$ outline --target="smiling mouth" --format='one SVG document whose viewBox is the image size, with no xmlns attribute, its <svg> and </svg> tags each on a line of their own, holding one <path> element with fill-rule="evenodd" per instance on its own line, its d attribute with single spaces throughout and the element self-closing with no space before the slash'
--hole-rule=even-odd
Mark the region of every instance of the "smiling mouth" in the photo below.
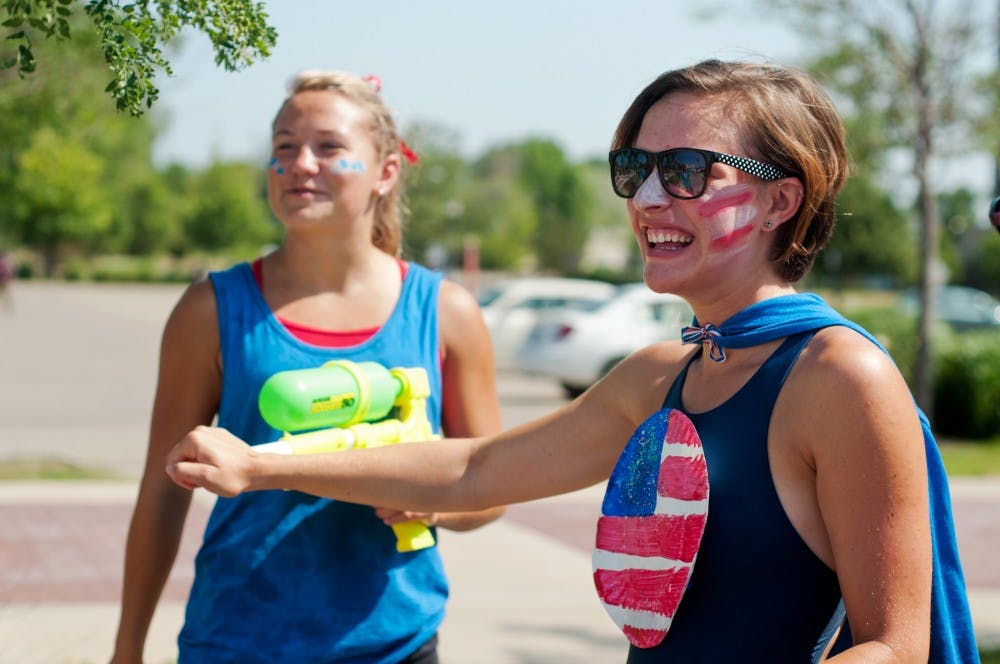
<svg viewBox="0 0 1000 664">
<path fill-rule="evenodd" d="M 296 195 L 319 195 L 323 193 L 322 191 L 316 189 L 301 187 L 297 188 L 292 188 L 287 190 L 289 194 Z"/>
<path fill-rule="evenodd" d="M 693 242 L 693 236 L 675 230 L 673 231 L 657 230 L 646 228 L 646 241 L 649 248 L 677 249 L 688 245 Z"/>
</svg>

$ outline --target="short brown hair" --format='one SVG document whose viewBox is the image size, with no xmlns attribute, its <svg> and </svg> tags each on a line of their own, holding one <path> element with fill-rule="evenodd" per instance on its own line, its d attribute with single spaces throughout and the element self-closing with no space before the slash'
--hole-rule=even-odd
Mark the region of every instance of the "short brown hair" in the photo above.
<svg viewBox="0 0 1000 664">
<path fill-rule="evenodd" d="M 666 72 L 651 83 L 638 95 L 621 119 L 613 140 L 612 149 L 633 146 L 646 113 L 658 101 L 668 94 L 682 92 L 718 99 L 726 104 L 727 116 L 737 123 L 747 156 L 772 163 L 797 176 L 803 184 L 804 199 L 798 213 L 778 228 L 772 258 L 782 278 L 794 283 L 805 275 L 829 240 L 835 224 L 835 200 L 847 177 L 848 165 L 843 122 L 828 95 L 814 79 L 798 69 L 781 65 L 707 60 L 689 67 Z"/>
<path fill-rule="evenodd" d="M 371 138 L 380 160 L 400 151 L 400 138 L 392 114 L 373 85 L 367 79 L 346 72 L 319 70 L 306 70 L 297 74 L 289 84 L 290 94 L 283 103 L 278 115 L 292 97 L 305 91 L 326 90 L 339 94 L 369 111 L 372 117 Z M 375 246 L 391 255 L 399 256 L 401 249 L 403 218 L 406 212 L 403 200 L 403 180 L 401 176 L 393 188 L 378 198 L 375 207 L 372 241 Z"/>
</svg>

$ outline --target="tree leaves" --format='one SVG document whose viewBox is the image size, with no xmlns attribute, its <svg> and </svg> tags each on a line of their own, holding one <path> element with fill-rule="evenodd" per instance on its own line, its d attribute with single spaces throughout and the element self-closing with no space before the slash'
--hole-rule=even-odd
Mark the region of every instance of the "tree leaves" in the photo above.
<svg viewBox="0 0 1000 664">
<path fill-rule="evenodd" d="M 160 93 L 153 81 L 159 72 L 173 73 L 162 49 L 183 29 L 190 27 L 205 33 L 213 44 L 216 64 L 230 71 L 236 71 L 270 55 L 278 37 L 276 31 L 268 25 L 263 3 L 250 0 L 179 0 L 175 2 L 140 0 L 122 3 L 118 0 L 92 0 L 81 5 L 99 39 L 99 47 L 111 73 L 111 78 L 104 90 L 114 98 L 118 110 L 138 116 L 153 106 Z M 37 66 L 31 35 L 59 40 L 72 38 L 69 19 L 81 9 L 73 6 L 73 0 L 0 0 L 0 17 L 5 17 L 1 24 L 11 31 L 5 39 L 14 45 L 11 54 L 0 53 L 0 69 L 14 69 L 22 78 L 35 72 Z"/>
</svg>

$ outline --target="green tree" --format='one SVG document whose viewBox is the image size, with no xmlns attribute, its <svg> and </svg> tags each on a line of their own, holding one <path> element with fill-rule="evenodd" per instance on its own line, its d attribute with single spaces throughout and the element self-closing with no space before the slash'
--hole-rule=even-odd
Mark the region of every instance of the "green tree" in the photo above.
<svg viewBox="0 0 1000 664">
<path fill-rule="evenodd" d="M 184 222 L 185 240 L 197 248 L 212 251 L 232 247 L 247 247 L 254 248 L 277 240 L 278 227 L 270 213 L 266 200 L 261 196 L 259 182 L 264 176 L 260 168 L 244 163 L 214 163 L 201 173 L 193 177 L 191 188 L 192 207 Z"/>
<path fill-rule="evenodd" d="M 161 187 L 159 174 L 154 170 L 151 157 L 156 128 L 150 117 L 132 118 L 117 112 L 110 98 L 93 93 L 106 74 L 106 67 L 96 46 L 97 36 L 81 30 L 73 40 L 44 41 L 35 50 L 49 64 L 24 81 L 17 81 L 14 70 L 0 70 L 0 142 L 6 149 L 0 152 L 0 199 L 10 201 L 19 200 L 18 156 L 27 149 L 39 130 L 44 128 L 56 133 L 68 143 L 82 148 L 103 162 L 101 190 L 113 203 L 115 213 L 110 226 L 99 225 L 102 231 L 88 238 L 88 246 L 94 251 L 142 253 L 155 247 L 149 241 L 175 235 L 180 222 L 173 205 L 159 206 L 163 198 L 155 194 Z M 23 223 L 35 215 L 21 202 L 19 219 L 12 218 L 12 208 L 0 209 L 0 216 L 11 229 L 12 239 L 31 244 L 27 237 L 22 238 Z M 72 17 L 73 25 L 86 20 L 80 17 Z M 79 241 L 75 234 L 67 240 Z"/>
<path fill-rule="evenodd" d="M 971 286 L 991 292 L 995 295 L 1000 296 L 1000 236 L 992 228 L 983 232 L 978 248 L 973 255 L 967 266 L 966 282 Z"/>
<path fill-rule="evenodd" d="M 917 263 L 915 234 L 907 216 L 895 206 L 890 196 L 883 191 L 871 177 L 857 174 L 848 180 L 838 200 L 838 213 L 836 229 L 830 242 L 817 262 L 813 275 L 830 286 L 841 287 L 860 284 L 873 280 L 897 284 L 912 282 L 916 275 Z"/>
<path fill-rule="evenodd" d="M 105 175 L 104 161 L 85 146 L 67 139 L 48 127 L 37 130 L 28 148 L 17 157 L 18 169 L 14 183 L 19 195 L 13 200 L 14 220 L 19 225 L 21 240 L 40 251 L 44 259 L 45 274 L 50 277 L 54 274 L 60 253 L 71 243 L 87 244 L 110 228 L 113 208 L 103 184 Z"/>
<path fill-rule="evenodd" d="M 935 158 L 942 154 L 942 137 L 948 135 L 948 145 L 963 147 L 962 133 L 968 135 L 976 121 L 975 112 L 992 111 L 977 103 L 977 56 L 986 22 L 982 3 L 960 0 L 943 5 L 930 0 L 887 0 L 875 3 L 858 0 L 762 0 L 770 8 L 778 8 L 804 32 L 813 35 L 810 68 L 832 90 L 847 112 L 858 111 L 873 121 L 865 138 L 874 141 L 873 149 L 889 146 L 906 155 L 911 162 L 916 194 L 913 206 L 919 219 L 921 315 L 914 393 L 925 412 L 933 412 L 932 349 L 935 293 L 940 272 L 939 250 L 940 220 L 930 169 Z"/>
<path fill-rule="evenodd" d="M 138 116 L 152 106 L 159 94 L 153 80 L 158 72 L 171 73 L 170 63 L 162 50 L 185 28 L 190 27 L 205 34 L 214 46 L 216 64 L 233 72 L 269 55 L 276 42 L 277 32 L 268 25 L 262 2 L 246 0 L 186 0 L 179 2 L 144 0 L 90 0 L 84 3 L 75 3 L 71 0 L 1 0 L 0 18 L 8 31 L 7 42 L 11 47 L 7 53 L 0 52 L 0 69 L 13 70 L 23 77 L 32 75 L 46 60 L 36 57 L 37 45 L 40 39 L 63 40 L 76 39 L 83 30 L 96 37 L 96 47 L 106 63 L 105 77 L 110 70 L 110 81 L 103 87 L 114 99 L 118 109 Z M 76 20 L 82 13 L 89 19 L 87 26 Z"/>
<path fill-rule="evenodd" d="M 403 239 L 404 255 L 442 268 L 437 264 L 441 259 L 453 264 L 461 254 L 464 237 L 459 228 L 459 218 L 465 210 L 470 180 L 470 168 L 458 151 L 459 137 L 454 131 L 440 125 L 425 123 L 412 126 L 407 131 L 407 138 L 419 155 L 419 162 L 414 165 L 404 165 L 408 214 Z M 445 251 L 447 256 L 437 257 L 433 252 Z"/>
<path fill-rule="evenodd" d="M 538 267 L 531 244 L 534 230 L 539 222 L 538 213 L 533 201 L 528 193 L 501 178 L 481 179 L 471 184 L 465 197 L 464 210 L 457 220 L 457 230 L 463 243 L 473 237 L 479 248 L 480 264 L 484 269 L 521 271 Z"/>
<path fill-rule="evenodd" d="M 534 254 L 539 268 L 564 273 L 576 273 L 588 233 L 589 211 L 592 193 L 577 167 L 569 162 L 560 148 L 552 141 L 541 139 L 531 139 L 526 141 L 504 145 L 486 152 L 476 163 L 473 170 L 477 178 L 494 183 L 514 198 L 526 197 L 533 211 L 529 218 L 521 215 L 507 219 L 514 225 L 509 234 L 512 242 L 516 242 L 521 232 L 527 232 L 529 245 L 526 254 Z M 516 200 L 511 203 L 511 210 L 521 210 L 521 203 Z"/>
<path fill-rule="evenodd" d="M 973 251 L 970 245 L 978 235 L 976 231 L 975 195 L 968 188 L 959 188 L 953 191 L 943 192 L 938 196 L 938 207 L 942 224 L 941 242 L 939 251 L 943 262 L 947 269 L 949 283 L 961 283 L 965 282 L 966 263 L 971 257 L 970 252 Z"/>
<path fill-rule="evenodd" d="M 538 219 L 533 238 L 534 248 L 541 267 L 555 270 L 564 274 L 573 274 L 579 271 L 580 262 L 589 233 L 589 210 L 594 197 L 580 170 L 569 161 L 559 146 L 548 140 L 534 139 L 519 145 L 520 165 L 518 180 L 522 189 L 528 192 L 536 208 Z"/>
</svg>

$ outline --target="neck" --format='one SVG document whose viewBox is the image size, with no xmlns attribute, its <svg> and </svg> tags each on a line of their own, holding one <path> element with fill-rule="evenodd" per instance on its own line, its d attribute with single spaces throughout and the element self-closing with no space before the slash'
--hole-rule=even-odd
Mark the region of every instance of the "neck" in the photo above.
<svg viewBox="0 0 1000 664">
<path fill-rule="evenodd" d="M 758 302 L 781 296 L 795 294 L 796 290 L 789 284 L 772 284 L 763 286 L 750 290 L 731 290 L 716 297 L 690 298 L 688 301 L 700 325 L 712 324 L 718 326 L 735 314 Z"/>
<path fill-rule="evenodd" d="M 345 242 L 343 238 L 334 239 L 293 237 L 289 236 L 283 244 L 265 259 L 265 270 L 269 263 L 277 274 L 283 275 L 284 279 L 302 289 L 316 292 L 325 291 L 347 291 L 354 285 L 374 279 L 383 280 L 387 271 L 395 266 L 395 258 L 376 248 L 370 241 L 360 242 Z"/>
</svg>

